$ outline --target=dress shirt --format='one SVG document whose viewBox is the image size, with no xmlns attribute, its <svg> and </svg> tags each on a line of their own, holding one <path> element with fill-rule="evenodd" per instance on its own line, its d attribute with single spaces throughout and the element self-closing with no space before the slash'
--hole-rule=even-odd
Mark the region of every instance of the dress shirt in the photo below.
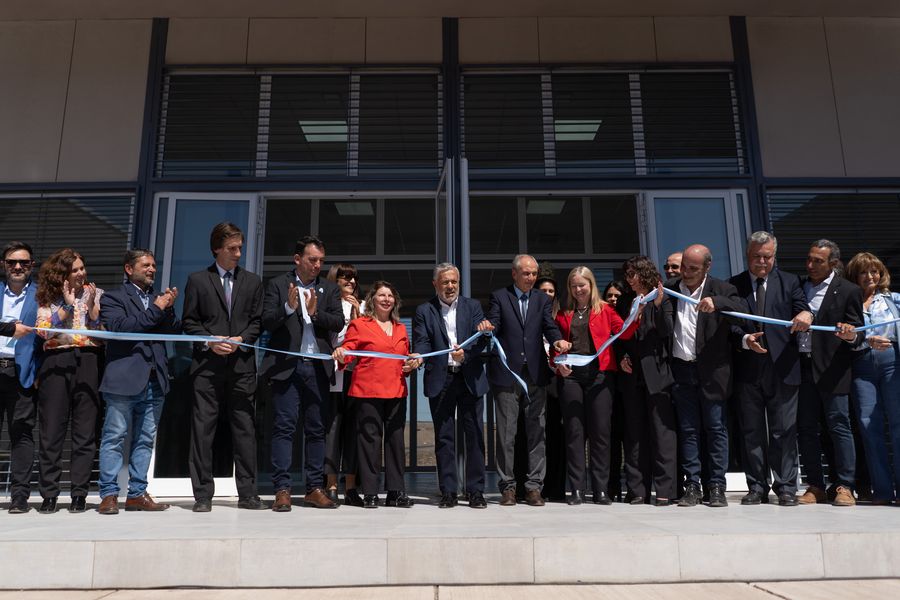
<svg viewBox="0 0 900 600">
<path fill-rule="evenodd" d="M 674 328 L 673 357 L 689 362 L 696 361 L 696 334 L 699 311 L 697 305 L 678 299 L 677 304 L 678 317 L 676 320 Z M 682 280 L 679 284 L 681 293 L 699 301 L 706 282 L 706 277 L 703 281 L 692 293 Z"/>
<path fill-rule="evenodd" d="M 7 285 L 4 293 L 2 309 L 2 313 L 0 313 L 0 321 L 5 322 L 10 322 L 19 321 L 28 287 L 31 283 L 29 281 L 18 295 L 11 291 Z M 16 339 L 12 337 L 0 336 L 0 358 L 12 359 L 15 355 L 14 350 Z"/>
<path fill-rule="evenodd" d="M 303 283 L 299 276 L 295 273 L 295 284 L 300 290 L 299 306 L 302 314 L 303 328 L 300 348 L 300 352 L 313 354 L 319 351 L 312 324 L 312 320 L 307 310 L 306 301 L 310 295 L 315 293 L 314 285 L 317 283 L 315 278 L 308 283 Z M 287 315 L 292 315 L 296 312 L 286 301 L 284 307 Z"/>
<path fill-rule="evenodd" d="M 865 325 L 890 321 L 897 318 L 888 303 L 895 303 L 894 298 L 896 295 L 877 293 L 874 296 L 868 310 L 864 310 L 864 317 Z M 897 334 L 899 328 L 896 324 L 876 327 L 866 332 L 864 336 L 882 336 L 887 338 L 893 342 L 899 342 Z M 864 342 L 860 348 L 869 348 L 868 343 Z"/>
<path fill-rule="evenodd" d="M 458 297 L 449 305 L 439 298 L 441 309 L 442 317 L 444 321 L 448 335 L 451 350 L 455 344 L 458 344 L 458 340 L 456 326 L 456 315 L 458 304 Z M 453 367 L 461 366 L 461 362 L 454 360 L 448 353 L 448 366 Z"/>
<path fill-rule="evenodd" d="M 152 292 L 152 287 L 149 291 L 144 291 L 141 287 L 137 285 L 132 282 L 132 284 L 136 289 L 140 299 L 145 309 L 145 310 L 149 309 L 150 299 Z"/>
<path fill-rule="evenodd" d="M 808 280 L 803 283 L 803 290 L 814 318 L 817 314 L 825 297 L 827 290 L 835 275 L 833 270 L 827 278 L 818 284 L 813 284 Z M 811 332 L 807 331 L 798 333 L 799 352 L 803 353 L 811 353 Z"/>
<path fill-rule="evenodd" d="M 756 296 L 758 284 L 757 279 L 759 278 L 748 271 L 748 276 L 751 281 L 751 285 L 753 292 L 755 298 Z M 749 349 L 748 341 L 750 334 L 745 334 L 742 339 L 742 348 L 746 350 Z M 768 274 L 763 279 L 763 288 L 764 292 L 767 292 L 767 288 Z M 757 308 L 757 315 L 761 315 L 764 313 Z"/>
</svg>

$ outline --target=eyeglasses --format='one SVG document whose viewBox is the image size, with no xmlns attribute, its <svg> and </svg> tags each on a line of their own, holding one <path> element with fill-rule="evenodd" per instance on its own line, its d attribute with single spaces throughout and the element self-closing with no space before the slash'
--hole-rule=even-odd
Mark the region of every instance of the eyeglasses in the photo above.
<svg viewBox="0 0 900 600">
<path fill-rule="evenodd" d="M 31 267 L 34 262 L 30 259 L 6 259 L 4 261 L 7 268 L 14 268 L 19 265 L 25 268 Z"/>
<path fill-rule="evenodd" d="M 676 270 L 680 269 L 680 265 L 676 264 L 665 264 L 663 266 L 665 270 Z"/>
</svg>

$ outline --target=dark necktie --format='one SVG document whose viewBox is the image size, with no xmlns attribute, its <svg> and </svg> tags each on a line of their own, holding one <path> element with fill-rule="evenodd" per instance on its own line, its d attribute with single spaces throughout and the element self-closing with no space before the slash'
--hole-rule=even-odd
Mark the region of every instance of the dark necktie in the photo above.
<svg viewBox="0 0 900 600">
<path fill-rule="evenodd" d="M 223 275 L 223 284 L 225 301 L 227 310 L 229 317 L 231 316 L 232 302 L 232 282 L 233 274 L 229 271 Z"/>
<path fill-rule="evenodd" d="M 523 323 L 525 322 L 527 310 L 528 294 L 523 292 L 520 298 L 520 311 L 522 318 Z"/>
<path fill-rule="evenodd" d="M 756 279 L 756 284 L 757 284 L 755 297 L 756 301 L 756 314 L 759 316 L 763 316 L 765 311 L 765 279 L 761 277 Z M 757 331 L 763 331 L 763 323 L 756 322 L 756 327 Z"/>
</svg>

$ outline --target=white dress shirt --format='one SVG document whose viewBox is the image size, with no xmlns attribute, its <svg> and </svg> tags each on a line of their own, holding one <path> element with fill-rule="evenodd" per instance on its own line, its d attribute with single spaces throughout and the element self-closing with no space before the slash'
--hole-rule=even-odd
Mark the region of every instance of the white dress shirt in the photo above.
<svg viewBox="0 0 900 600">
<path fill-rule="evenodd" d="M 803 285 L 803 290 L 814 319 L 820 309 L 828 288 L 836 274 L 832 271 L 827 278 L 818 284 L 813 284 L 807 280 Z M 803 353 L 811 353 L 811 331 L 798 333 L 798 339 L 799 351 Z"/>
<path fill-rule="evenodd" d="M 299 351 L 310 354 L 319 352 L 318 344 L 316 340 L 311 318 L 307 310 L 306 301 L 315 291 L 316 278 L 307 284 L 303 283 L 298 275 L 295 274 L 295 285 L 300 288 L 300 292 L 299 303 L 302 314 L 303 326 L 301 342 Z M 288 315 L 293 315 L 296 311 L 286 302 L 284 306 L 285 310 Z"/>
<path fill-rule="evenodd" d="M 696 360 L 696 335 L 699 312 L 697 305 L 678 299 L 677 304 L 678 317 L 675 322 L 674 331 L 673 356 L 684 361 L 692 362 Z M 682 281 L 679 285 L 681 293 L 699 301 L 706 283 L 706 277 L 703 281 L 692 293 Z"/>
<path fill-rule="evenodd" d="M 20 320 L 28 286 L 32 283 L 28 282 L 23 288 L 20 294 L 14 294 L 7 285 L 2 300 L 2 313 L 0 313 L 0 321 L 5 322 L 12 322 Z M 13 359 L 15 356 L 14 351 L 16 339 L 12 337 L 0 336 L 0 358 Z"/>
<path fill-rule="evenodd" d="M 456 316 L 458 304 L 458 297 L 449 305 L 439 298 L 441 309 L 442 317 L 447 331 L 451 350 L 458 341 L 456 323 Z M 448 366 L 453 367 L 461 366 L 461 362 L 454 360 L 450 354 L 448 354 Z"/>
</svg>

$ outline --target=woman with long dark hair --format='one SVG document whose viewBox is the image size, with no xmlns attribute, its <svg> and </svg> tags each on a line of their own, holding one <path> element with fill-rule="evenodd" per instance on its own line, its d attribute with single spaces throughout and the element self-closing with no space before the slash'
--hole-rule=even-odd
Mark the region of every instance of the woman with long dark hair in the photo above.
<svg viewBox="0 0 900 600">
<path fill-rule="evenodd" d="M 100 404 L 98 389 L 103 343 L 86 335 L 36 331 L 45 341 L 43 362 L 38 373 L 38 390 L 40 489 L 43 501 L 39 511 L 43 513 L 56 513 L 65 436 L 71 422 L 71 497 L 70 512 L 83 512 L 96 448 L 96 434 Z M 76 251 L 66 248 L 51 255 L 41 266 L 36 297 L 39 306 L 36 327 L 83 330 L 100 330 L 100 300 L 103 290 L 88 282 L 84 259 Z"/>
</svg>

